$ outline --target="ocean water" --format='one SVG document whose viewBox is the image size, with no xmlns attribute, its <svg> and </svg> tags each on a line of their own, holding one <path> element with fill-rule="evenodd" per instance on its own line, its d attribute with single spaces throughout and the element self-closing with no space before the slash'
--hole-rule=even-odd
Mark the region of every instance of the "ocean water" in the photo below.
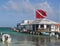
<svg viewBox="0 0 60 46">
<path fill-rule="evenodd" d="M 28 34 L 17 32 L 13 32 L 15 31 L 8 29 L 10 28 L 0 28 L 0 34 L 1 32 L 5 33 L 10 34 L 12 39 L 11 43 L 2 43 L 4 42 L 0 41 L 0 46 L 60 46 L 60 39 L 58 39 L 54 37 L 45 36 L 35 35 Z M 1 34 L 0 36 L 1 38 Z"/>
</svg>

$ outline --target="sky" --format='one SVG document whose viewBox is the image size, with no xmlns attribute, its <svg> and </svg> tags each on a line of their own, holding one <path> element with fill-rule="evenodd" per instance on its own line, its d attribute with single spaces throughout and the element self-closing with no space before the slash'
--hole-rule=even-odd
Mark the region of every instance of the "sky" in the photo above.
<svg viewBox="0 0 60 46">
<path fill-rule="evenodd" d="M 41 9 L 45 10 L 47 15 L 46 19 L 53 20 L 51 21 L 59 22 L 60 24 L 60 0 L 0 0 L 0 27 L 13 27 L 17 25 L 17 24 L 22 22 L 24 20 L 32 20 L 37 19 L 35 17 L 36 13 L 34 12 L 37 12 L 33 9 Z"/>
</svg>

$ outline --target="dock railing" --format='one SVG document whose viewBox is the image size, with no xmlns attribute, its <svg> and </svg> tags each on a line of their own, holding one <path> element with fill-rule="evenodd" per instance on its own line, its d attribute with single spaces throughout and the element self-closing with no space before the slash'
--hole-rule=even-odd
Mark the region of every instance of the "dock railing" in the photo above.
<svg viewBox="0 0 60 46">
<path fill-rule="evenodd" d="M 48 29 L 50 28 L 46 29 L 38 29 L 38 32 L 58 32 L 56 31 L 52 31 Z"/>
</svg>

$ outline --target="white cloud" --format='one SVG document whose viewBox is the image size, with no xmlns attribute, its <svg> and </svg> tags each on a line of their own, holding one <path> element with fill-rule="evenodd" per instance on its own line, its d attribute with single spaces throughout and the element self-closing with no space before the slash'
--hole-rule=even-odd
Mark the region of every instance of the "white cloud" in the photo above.
<svg viewBox="0 0 60 46">
<path fill-rule="evenodd" d="M 29 4 L 25 2 L 29 0 L 25 0 L 20 3 L 19 1 L 9 0 L 6 4 L 2 6 L 3 8 L 1 9 L 10 10 L 14 10 L 18 11 L 25 10 L 26 12 L 30 12 L 31 10 L 31 8 Z"/>
<path fill-rule="evenodd" d="M 4 6 L 3 4 L 3 9 L 4 9 L 8 10 L 6 9 L 11 10 L 13 9 L 14 10 L 18 10 L 19 8 L 18 9 L 18 4 L 16 4 L 13 0 L 9 0 Z"/>
<path fill-rule="evenodd" d="M 30 2 L 30 0 L 17 0 L 19 1 L 15 0 L 9 0 L 6 4 L 2 6 L 4 8 L 2 9 L 9 10 L 14 10 L 21 13 L 26 12 L 26 13 L 34 14 L 35 16 L 35 13 L 34 12 L 32 13 L 32 11 L 35 11 L 34 9 L 41 9 L 46 10 L 48 18 L 52 19 L 54 19 L 56 13 L 54 9 L 53 9 L 51 5 L 50 7 L 50 4 L 46 1 L 33 6 Z M 51 17 L 52 18 L 50 18 L 50 17 Z"/>
<path fill-rule="evenodd" d="M 47 11 L 47 13 L 52 14 L 50 13 L 54 13 L 53 9 L 52 8 L 47 2 L 42 2 L 44 3 L 37 4 L 36 8 L 39 9 L 43 9 Z"/>
<path fill-rule="evenodd" d="M 47 13 L 47 18 L 53 20 L 56 18 L 56 13 L 52 6 L 50 6 L 50 4 L 46 1 L 33 6 L 32 5 L 29 0 L 26 0 L 26 2 L 33 11 L 35 10 L 33 9 L 42 9 L 46 11 Z M 34 14 L 35 14 L 35 13 L 34 12 Z"/>
<path fill-rule="evenodd" d="M 60 14 L 60 4 L 59 6 L 59 16 Z"/>
<path fill-rule="evenodd" d="M 47 2 L 40 3 L 36 5 L 36 9 L 41 9 L 45 10 L 47 14 L 47 18 L 52 19 L 53 21 L 55 14 L 55 12 L 52 6 L 50 6 L 50 4 L 46 1 Z"/>
<path fill-rule="evenodd" d="M 59 7 L 59 13 L 58 11 L 59 15 L 59 23 L 60 21 L 60 4 Z"/>
</svg>

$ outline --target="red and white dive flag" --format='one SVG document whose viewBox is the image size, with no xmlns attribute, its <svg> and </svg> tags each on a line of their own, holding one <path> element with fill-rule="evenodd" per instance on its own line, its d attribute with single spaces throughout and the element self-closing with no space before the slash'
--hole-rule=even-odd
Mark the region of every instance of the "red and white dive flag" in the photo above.
<svg viewBox="0 0 60 46">
<path fill-rule="evenodd" d="M 47 15 L 45 11 L 43 10 L 36 10 L 36 18 L 38 19 L 42 19 L 46 17 Z"/>
</svg>

